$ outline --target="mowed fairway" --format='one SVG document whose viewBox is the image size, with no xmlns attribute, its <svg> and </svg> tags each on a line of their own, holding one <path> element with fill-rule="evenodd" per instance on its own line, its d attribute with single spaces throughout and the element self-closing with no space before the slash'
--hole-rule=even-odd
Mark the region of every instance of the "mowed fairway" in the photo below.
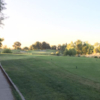
<svg viewBox="0 0 100 100">
<path fill-rule="evenodd" d="M 100 59 L 93 58 L 77 57 L 70 57 L 60 56 L 40 55 L 34 55 L 36 54 L 30 55 L 6 54 L 2 54 L 1 53 L 0 58 L 2 65 L 13 81 L 18 87 L 24 96 L 26 100 L 100 100 Z M 77 69 L 76 67 L 77 65 Z"/>
</svg>

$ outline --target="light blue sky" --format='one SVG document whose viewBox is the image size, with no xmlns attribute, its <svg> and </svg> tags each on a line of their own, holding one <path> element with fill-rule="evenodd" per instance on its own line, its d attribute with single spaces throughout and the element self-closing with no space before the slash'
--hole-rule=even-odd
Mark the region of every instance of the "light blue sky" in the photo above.
<svg viewBox="0 0 100 100">
<path fill-rule="evenodd" d="M 32 44 L 36 41 L 46 41 L 52 45 L 55 44 L 57 45 L 58 44 L 68 43 L 72 41 L 77 41 L 75 40 L 80 39 L 83 41 L 88 41 L 92 44 L 94 44 L 96 42 L 100 42 L 100 38 L 99 40 L 100 34 L 100 0 L 5 0 L 7 9 L 3 12 L 9 16 L 9 17 L 5 22 L 4 21 L 5 25 L 2 30 L 1 28 L 0 30 L 0 34 L 2 38 L 3 36 L 5 40 L 3 44 L 8 46 L 11 47 L 15 41 L 19 41 L 22 43 L 22 47 L 24 46 L 28 46 Z"/>
</svg>

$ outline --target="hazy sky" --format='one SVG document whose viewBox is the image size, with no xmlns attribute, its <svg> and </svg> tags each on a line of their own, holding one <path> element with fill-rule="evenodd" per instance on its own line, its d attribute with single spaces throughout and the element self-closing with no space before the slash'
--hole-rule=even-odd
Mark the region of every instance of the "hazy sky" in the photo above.
<svg viewBox="0 0 100 100">
<path fill-rule="evenodd" d="M 5 45 L 8 45 L 8 47 L 11 47 L 15 41 L 18 41 L 22 43 L 22 47 L 25 46 L 29 46 L 35 42 L 38 41 L 43 42 L 41 41 L 45 41 L 51 44 L 51 45 L 55 44 L 55 45 L 59 44 L 68 43 L 72 41 L 77 41 L 75 40 L 80 39 L 83 41 L 88 41 L 92 44 L 94 44 L 96 42 L 100 42 L 100 0 L 5 0 L 6 4 L 7 2 L 6 8 L 7 8 L 4 12 L 9 18 L 4 21 L 5 25 L 4 27 L 0 29 L 0 37 L 2 37 L 6 40 L 2 43 Z"/>
</svg>

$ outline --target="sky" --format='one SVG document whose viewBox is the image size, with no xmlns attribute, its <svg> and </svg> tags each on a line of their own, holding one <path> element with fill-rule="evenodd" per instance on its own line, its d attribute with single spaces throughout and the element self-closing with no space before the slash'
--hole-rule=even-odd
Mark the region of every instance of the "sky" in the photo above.
<svg viewBox="0 0 100 100">
<path fill-rule="evenodd" d="M 12 47 L 13 43 L 17 41 L 21 42 L 22 46 L 22 47 L 31 45 L 37 41 L 41 41 L 39 42 L 45 41 L 51 45 L 56 45 L 65 43 L 69 43 L 72 41 L 74 42 L 79 39 L 83 41 L 87 41 L 92 44 L 96 43 L 94 42 L 100 42 L 100 0 L 5 0 L 5 3 L 7 3 L 6 7 L 7 9 L 3 11 L 4 13 L 8 18 L 4 20 L 4 25 L 1 29 L 0 27 L 0 38 L 4 38 L 5 39 L 3 43 L 3 45 L 7 45 L 8 47 Z"/>
</svg>

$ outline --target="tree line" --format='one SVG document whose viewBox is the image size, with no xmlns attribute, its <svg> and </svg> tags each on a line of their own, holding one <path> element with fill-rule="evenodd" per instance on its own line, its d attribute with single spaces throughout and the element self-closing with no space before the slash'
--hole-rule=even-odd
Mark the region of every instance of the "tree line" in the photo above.
<svg viewBox="0 0 100 100">
<path fill-rule="evenodd" d="M 84 54 L 84 55 L 88 54 L 92 54 L 94 51 L 94 53 L 98 53 L 100 52 L 95 52 L 96 47 L 95 49 L 94 45 L 89 44 L 91 43 L 85 42 L 80 41 L 82 40 L 77 40 L 77 41 L 69 43 L 66 47 L 64 53 L 64 55 L 76 55 L 76 54 L 80 55 Z"/>
<path fill-rule="evenodd" d="M 93 45 L 89 44 L 91 43 L 80 41 L 82 40 L 78 40 L 74 42 L 70 42 L 68 45 L 67 43 L 60 45 L 62 44 L 56 45 L 54 45 L 50 46 L 50 44 L 46 42 L 45 41 L 41 42 L 38 41 L 34 43 L 28 47 L 21 48 L 21 43 L 17 41 L 18 42 L 14 42 L 13 47 L 14 49 L 27 50 L 39 50 L 37 49 L 41 50 L 48 49 L 57 50 L 61 52 L 62 54 L 67 55 L 74 55 L 78 54 L 79 55 L 83 55 L 95 53 L 100 53 L 100 43 L 97 42 Z M 0 38 L 0 47 L 2 47 L 2 42 L 5 40 L 1 38 Z M 8 48 L 6 46 L 3 48 Z"/>
<path fill-rule="evenodd" d="M 24 50 L 31 50 L 44 49 L 51 49 L 50 45 L 48 45 L 50 44 L 44 41 L 45 42 L 40 42 L 38 41 L 33 44 L 29 46 L 31 47 L 26 47 L 22 48 Z M 13 48 L 16 49 L 21 49 L 21 47 L 21 43 L 17 41 L 17 42 L 14 43 Z"/>
<path fill-rule="evenodd" d="M 41 49 L 39 50 L 48 49 L 57 50 L 61 52 L 62 54 L 67 55 L 74 55 L 79 54 L 77 55 L 81 54 L 79 55 L 85 54 L 83 55 L 95 53 L 100 53 L 100 43 L 98 43 L 98 42 L 93 45 L 89 44 L 91 43 L 80 41 L 82 40 L 78 40 L 74 42 L 70 42 L 68 45 L 67 43 L 60 45 L 60 44 L 58 45 L 54 45 L 50 46 L 50 44 L 46 42 L 45 41 L 41 42 L 38 41 L 28 47 L 21 48 L 21 43 L 19 42 L 18 41 L 13 44 L 13 48 L 15 49 L 30 50 L 36 50 Z M 0 44 L 1 42 L 0 46 L 1 45 L 2 46 L 2 43 L 1 43 L 3 41 L 1 38 L 0 42 L 1 40 Z"/>
</svg>

